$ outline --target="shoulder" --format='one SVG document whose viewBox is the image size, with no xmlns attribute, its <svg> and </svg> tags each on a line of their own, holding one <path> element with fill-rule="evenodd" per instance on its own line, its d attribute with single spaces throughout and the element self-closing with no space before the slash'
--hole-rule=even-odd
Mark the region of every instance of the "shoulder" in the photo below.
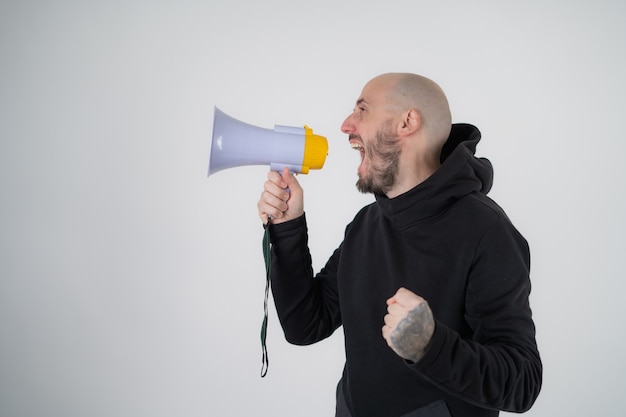
<svg viewBox="0 0 626 417">
<path fill-rule="evenodd" d="M 471 221 L 488 228 L 497 224 L 510 225 L 512 226 L 511 222 L 503 208 L 488 196 L 481 192 L 475 192 L 465 196 L 456 203 L 452 208 L 453 214 L 462 217 L 467 221 Z"/>
</svg>

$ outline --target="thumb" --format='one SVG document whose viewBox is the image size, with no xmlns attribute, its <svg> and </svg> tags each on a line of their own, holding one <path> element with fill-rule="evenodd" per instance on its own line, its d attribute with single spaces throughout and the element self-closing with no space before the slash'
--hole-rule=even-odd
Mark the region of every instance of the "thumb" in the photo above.
<svg viewBox="0 0 626 417">
<path fill-rule="evenodd" d="M 404 307 L 413 308 L 421 302 L 422 298 L 408 289 L 401 287 L 397 291 L 387 302 L 388 305 L 396 303 Z"/>
</svg>

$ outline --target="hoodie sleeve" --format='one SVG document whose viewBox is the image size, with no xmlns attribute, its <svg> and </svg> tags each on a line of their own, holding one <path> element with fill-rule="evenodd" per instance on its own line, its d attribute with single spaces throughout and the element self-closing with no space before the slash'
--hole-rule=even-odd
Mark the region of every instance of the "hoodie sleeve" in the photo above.
<svg viewBox="0 0 626 417">
<path fill-rule="evenodd" d="M 440 322 L 436 322 L 436 328 L 425 356 L 418 363 L 409 365 L 445 391 L 467 401 L 483 407 L 515 412 L 524 412 L 530 408 L 538 396 L 542 381 L 542 366 L 535 339 L 535 329 L 529 304 L 530 285 L 529 274 L 530 259 L 527 242 L 504 217 L 483 236 L 475 254 L 472 268 L 468 279 L 465 317 L 475 334 L 471 340 L 463 340 L 457 332 Z"/>
<path fill-rule="evenodd" d="M 272 244 L 271 259 L 271 282 L 272 292 L 278 316 L 286 338 L 289 343 L 300 345 L 312 344 L 330 336 L 341 324 L 337 287 L 336 272 L 340 249 L 337 249 L 320 273 L 314 276 L 309 248 L 306 219 L 304 215 L 297 219 L 270 227 L 270 239 Z"/>
</svg>

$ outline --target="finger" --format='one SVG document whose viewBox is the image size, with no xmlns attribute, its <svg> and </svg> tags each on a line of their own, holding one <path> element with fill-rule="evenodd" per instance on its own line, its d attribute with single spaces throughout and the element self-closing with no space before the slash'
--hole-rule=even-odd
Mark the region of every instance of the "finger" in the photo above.
<svg viewBox="0 0 626 417">
<path fill-rule="evenodd" d="M 283 212 L 287 210 L 289 206 L 288 207 L 287 199 L 284 199 L 282 194 L 278 196 L 272 193 L 265 191 L 263 195 L 263 198 L 266 203 L 274 207 L 280 211 Z"/>
<path fill-rule="evenodd" d="M 272 191 L 264 190 L 261 194 L 261 196 L 257 204 L 259 214 L 263 213 L 271 216 L 275 216 L 287 210 L 288 206 L 287 202 L 283 199 L 284 195 L 282 191 L 278 192 L 279 196 L 275 195 Z M 271 189 L 273 186 L 266 184 L 266 187 Z"/>
<path fill-rule="evenodd" d="M 267 175 L 268 180 L 273 183 L 276 184 L 279 188 L 284 189 L 288 186 L 282 175 L 279 172 L 275 171 L 269 171 Z"/>
<path fill-rule="evenodd" d="M 385 340 L 387 344 L 391 349 L 395 351 L 392 340 L 391 339 L 391 335 L 393 331 L 393 329 L 388 326 L 383 326 L 382 331 L 382 335 Z"/>
<path fill-rule="evenodd" d="M 403 317 L 407 315 L 409 310 L 397 303 L 389 305 L 387 309 L 387 310 L 389 314 L 387 314 L 396 317 Z"/>
<path fill-rule="evenodd" d="M 410 291 L 403 287 L 400 287 L 393 296 L 391 296 L 387 301 L 387 303 L 388 305 L 399 302 L 398 301 L 398 297 L 400 294 L 400 299 L 402 299 L 402 297 L 407 291 L 410 292 Z"/>
<path fill-rule="evenodd" d="M 396 326 L 394 325 L 397 324 L 397 320 L 391 315 L 387 314 L 384 318 L 384 324 L 392 328 Z"/>
<path fill-rule="evenodd" d="M 270 216 L 265 213 L 261 212 L 260 211 L 259 216 L 263 224 L 266 225 L 268 224 L 270 220 Z"/>
<path fill-rule="evenodd" d="M 390 326 L 384 325 L 381 330 L 382 330 L 382 335 L 385 340 L 387 340 L 388 345 L 390 342 L 390 336 L 392 329 Z"/>
<path fill-rule="evenodd" d="M 282 212 L 271 206 L 259 204 L 258 209 L 258 214 L 263 223 L 263 224 L 267 224 L 272 218 L 279 218 L 282 216 Z"/>
<path fill-rule="evenodd" d="M 269 180 L 264 184 L 264 190 L 284 202 L 288 200 L 290 195 L 289 191 L 280 185 Z"/>
<path fill-rule="evenodd" d="M 410 310 L 425 301 L 423 298 L 409 290 L 405 288 L 400 288 L 392 298 L 398 304 Z"/>
<path fill-rule="evenodd" d="M 288 209 L 288 205 L 283 201 L 277 198 L 273 195 L 266 192 L 263 192 L 261 200 L 259 200 L 258 205 L 258 211 L 260 215 L 263 214 L 270 216 L 274 218 L 281 218 L 284 212 Z"/>
</svg>

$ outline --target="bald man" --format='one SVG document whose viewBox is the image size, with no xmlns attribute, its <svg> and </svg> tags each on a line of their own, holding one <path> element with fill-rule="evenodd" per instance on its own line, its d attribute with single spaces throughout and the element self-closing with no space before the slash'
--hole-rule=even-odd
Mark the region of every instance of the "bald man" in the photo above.
<svg viewBox="0 0 626 417">
<path fill-rule="evenodd" d="M 375 202 L 363 208 L 347 227 L 343 241 L 320 272 L 314 275 L 307 243 L 307 230 L 302 187 L 290 172 L 270 172 L 257 206 L 261 220 L 269 225 L 272 248 L 272 290 L 278 315 L 288 342 L 300 345 L 311 344 L 326 338 L 343 325 L 346 362 L 337 390 L 336 417 L 498 416 L 499 410 L 523 412 L 531 407 L 539 393 L 542 379 L 542 366 L 535 339 L 535 329 L 529 304 L 529 249 L 526 241 L 513 226 L 502 209 L 486 195 L 491 186 L 493 171 L 489 161 L 474 155 L 481 134 L 472 124 L 452 124 L 446 95 L 434 81 L 415 74 L 383 74 L 367 83 L 341 128 L 351 146 L 361 154 L 357 185 L 359 191 L 375 195 Z"/>
</svg>

